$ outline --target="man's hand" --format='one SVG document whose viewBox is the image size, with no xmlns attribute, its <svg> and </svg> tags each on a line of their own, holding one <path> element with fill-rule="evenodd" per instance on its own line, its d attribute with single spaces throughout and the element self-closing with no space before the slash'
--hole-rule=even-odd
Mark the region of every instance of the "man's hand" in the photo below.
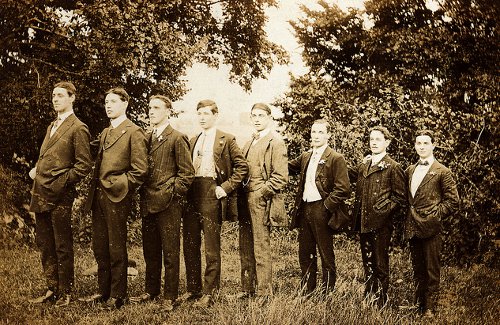
<svg viewBox="0 0 500 325">
<path fill-rule="evenodd" d="M 31 169 L 29 173 L 29 177 L 34 180 L 36 176 L 36 167 L 35 167 Z"/>
<path fill-rule="evenodd" d="M 219 199 L 220 199 L 227 196 L 227 194 L 222 187 L 218 186 L 217 186 L 215 190 L 216 198 Z"/>
</svg>

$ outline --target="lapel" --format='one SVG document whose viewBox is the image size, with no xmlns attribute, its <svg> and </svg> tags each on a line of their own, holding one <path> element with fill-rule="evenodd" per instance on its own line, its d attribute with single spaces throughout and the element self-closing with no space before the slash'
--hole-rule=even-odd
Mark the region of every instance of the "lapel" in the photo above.
<svg viewBox="0 0 500 325">
<path fill-rule="evenodd" d="M 173 131 L 173 129 L 170 124 L 163 130 L 163 131 L 161 135 L 160 134 L 160 138 L 159 142 L 158 139 L 155 139 L 157 141 L 153 141 L 151 140 L 152 145 L 151 150 L 150 152 L 154 152 L 156 150 L 166 141 L 168 137 Z M 154 139 L 154 138 L 151 132 L 150 137 L 152 139 Z"/>
<path fill-rule="evenodd" d="M 376 165 L 372 166 L 371 165 L 371 160 L 369 165 L 368 161 L 364 167 L 364 171 L 363 176 L 364 174 L 365 178 L 374 173 L 383 170 L 378 166 L 381 162 L 385 162 L 387 163 L 388 154 L 386 154 Z"/>
<path fill-rule="evenodd" d="M 305 180 L 307 170 L 310 160 L 312 156 L 312 149 L 311 151 L 305 152 L 302 158 L 303 163 L 301 165 L 301 175 L 305 175 L 303 177 Z"/>
<path fill-rule="evenodd" d="M 50 136 L 50 132 L 53 126 L 54 122 L 51 123 L 47 133 L 44 141 L 44 145 L 42 147 L 41 153 L 43 154 L 44 153 L 59 140 L 74 123 L 76 116 L 72 114 L 66 118 L 58 128 L 55 132 L 51 138 Z M 49 139 L 46 139 L 48 135 Z"/>
<path fill-rule="evenodd" d="M 50 137 L 50 133 L 54 123 L 53 121 L 48 127 L 46 133 L 45 137 L 40 150 L 40 156 L 44 156 L 43 155 L 47 149 L 47 147 L 49 143 Z"/>
<path fill-rule="evenodd" d="M 201 133 L 198 134 L 198 135 L 190 139 L 190 146 L 191 156 L 193 156 L 194 151 L 196 143 L 201 135 Z"/>
<path fill-rule="evenodd" d="M 332 153 L 332 149 L 328 146 L 327 147 L 324 151 L 318 162 L 318 165 L 316 171 L 315 177 L 316 179 L 323 169 L 325 165 L 325 163 L 329 158 Z M 322 161 L 324 161 L 323 163 L 319 163 Z"/>
<path fill-rule="evenodd" d="M 225 145 L 225 136 L 221 131 L 217 130 L 216 131 L 214 145 L 213 150 L 213 154 L 214 164 L 217 165 L 217 163 L 221 156 L 221 154 Z"/>
<path fill-rule="evenodd" d="M 108 142 L 103 144 L 103 150 L 106 150 L 113 146 L 117 141 L 119 139 L 127 132 L 127 129 L 130 125 L 130 120 L 127 119 L 121 123 L 118 127 L 113 130 L 108 141 L 106 141 Z M 105 139 L 110 130 L 108 127 L 106 134 L 107 135 L 103 138 Z"/>
<path fill-rule="evenodd" d="M 434 177 L 437 175 L 436 171 L 439 167 L 437 160 L 435 160 L 427 172 L 422 181 L 418 187 L 415 193 L 415 197 L 417 197 L 421 189 L 422 188 Z"/>
</svg>

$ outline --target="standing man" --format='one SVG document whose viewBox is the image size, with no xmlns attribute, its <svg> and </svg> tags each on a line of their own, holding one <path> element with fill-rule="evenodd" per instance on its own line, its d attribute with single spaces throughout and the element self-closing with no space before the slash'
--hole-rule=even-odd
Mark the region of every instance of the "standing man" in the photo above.
<svg viewBox="0 0 500 325">
<path fill-rule="evenodd" d="M 32 191 L 30 211 L 35 213 L 36 219 L 36 234 L 38 246 L 41 252 L 41 260 L 48 289 L 44 295 L 29 302 L 33 303 L 40 303 L 57 300 L 54 307 L 60 307 L 68 305 L 71 299 L 71 291 L 74 280 L 74 263 L 73 242 L 71 224 L 71 211 L 76 192 L 75 185 L 91 171 L 90 136 L 87 126 L 74 115 L 73 108 L 76 92 L 75 86 L 70 82 L 59 82 L 54 87 L 52 94 L 52 101 L 54 109 L 57 113 L 57 119 L 47 129 L 46 135 L 41 147 L 38 161 L 29 174 L 34 181 Z"/>
<path fill-rule="evenodd" d="M 194 174 L 187 136 L 172 128 L 169 122 L 172 106 L 170 101 L 167 97 L 160 95 L 150 97 L 149 106 L 149 118 L 154 131 L 148 134 L 149 154 L 150 165 L 148 177 L 141 191 L 142 223 L 143 252 L 146 265 L 145 286 L 145 293 L 140 296 L 131 298 L 131 302 L 143 302 L 155 300 L 160 294 L 161 288 L 162 254 L 163 252 L 163 263 L 165 268 L 163 309 L 167 311 L 173 310 L 173 303 L 178 296 L 179 278 L 180 233 L 182 209 L 185 203 L 185 197 L 189 187 L 193 180 Z"/>
<path fill-rule="evenodd" d="M 431 130 L 421 130 L 416 133 L 415 149 L 420 158 L 418 163 L 409 167 L 405 173 L 408 179 L 409 201 L 410 206 L 405 224 L 405 237 L 409 239 L 412 263 L 416 288 L 415 301 L 419 309 L 425 316 L 432 317 L 436 309 L 440 278 L 441 227 L 441 220 L 448 217 L 459 209 L 459 197 L 455 181 L 450 170 L 436 160 L 433 155 L 434 145 L 434 136 Z"/>
<path fill-rule="evenodd" d="M 336 276 L 336 269 L 333 245 L 333 232 L 328 223 L 331 215 L 338 212 L 345 213 L 346 207 L 344 201 L 350 194 L 350 186 L 347 166 L 343 156 L 329 147 L 328 142 L 331 135 L 329 123 L 323 119 L 315 120 L 311 128 L 311 140 L 312 150 L 302 154 L 288 164 L 291 173 L 300 173 L 299 185 L 292 217 L 291 229 L 299 228 L 299 262 L 302 274 L 301 285 L 306 294 L 310 294 L 315 290 L 318 270 L 317 265 L 317 246 L 321 257 L 322 273 L 322 279 L 321 292 L 328 293 L 335 288 Z"/>
<path fill-rule="evenodd" d="M 387 148 L 390 144 L 392 137 L 388 130 L 382 126 L 377 126 L 369 129 L 369 142 L 371 153 L 371 158 L 358 165 L 351 175 L 356 182 L 356 195 L 354 207 L 354 216 L 356 221 L 354 229 L 360 232 L 360 244 L 365 277 L 365 296 L 372 294 L 380 307 L 384 306 L 388 299 L 389 277 L 389 247 L 393 228 L 392 219 L 401 206 L 406 205 L 406 192 L 404 172 L 400 164 L 393 160 L 386 152 Z"/>
<path fill-rule="evenodd" d="M 218 117 L 218 108 L 215 102 L 211 100 L 201 100 L 197 106 L 197 114 L 199 123 L 203 131 L 191 140 L 191 153 L 193 158 L 196 176 L 189 192 L 189 204 L 184 217 L 183 242 L 187 281 L 187 291 L 181 300 L 187 300 L 202 296 L 194 305 L 198 307 L 209 307 L 213 302 L 213 295 L 219 290 L 221 269 L 220 237 L 222 220 L 229 220 L 228 215 L 236 215 L 237 206 L 233 204 L 237 194 L 235 190 L 248 173 L 248 166 L 237 144 L 234 136 L 216 129 L 214 125 Z M 201 233 L 202 229 L 204 234 L 206 268 L 204 274 L 202 292 L 201 269 Z"/>
<path fill-rule="evenodd" d="M 104 302 L 103 308 L 109 310 L 118 309 L 123 305 L 127 295 L 127 220 L 132 210 L 132 198 L 136 190 L 145 180 L 148 168 L 146 139 L 143 130 L 126 117 L 126 110 L 128 106 L 129 96 L 123 88 L 113 88 L 106 93 L 105 104 L 106 113 L 112 124 L 101 133 L 97 159 L 94 168 L 94 176 L 90 185 L 89 194 L 86 204 L 86 209 L 92 209 L 92 245 L 98 268 L 98 277 L 99 293 L 82 300 L 91 303 Z"/>
<path fill-rule="evenodd" d="M 271 130 L 272 118 L 270 106 L 262 103 L 256 103 L 251 110 L 251 120 L 256 131 L 252 139 L 244 146 L 243 153 L 247 160 L 249 168 L 249 174 L 243 184 L 243 193 L 238 201 L 239 227 L 239 244 L 241 264 L 241 273 L 242 291 L 236 294 L 235 298 L 240 299 L 247 298 L 256 294 L 264 299 L 272 294 L 272 262 L 270 242 L 270 226 L 287 226 L 287 218 L 284 206 L 284 201 L 281 191 L 288 182 L 288 163 L 286 146 L 283 140 Z"/>
</svg>

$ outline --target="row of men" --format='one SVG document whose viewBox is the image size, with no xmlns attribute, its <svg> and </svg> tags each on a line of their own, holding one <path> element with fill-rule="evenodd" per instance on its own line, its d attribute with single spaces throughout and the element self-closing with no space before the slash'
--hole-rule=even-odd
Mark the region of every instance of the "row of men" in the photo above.
<svg viewBox="0 0 500 325">
<path fill-rule="evenodd" d="M 195 300 L 195 306 L 207 307 L 211 305 L 220 285 L 221 266 L 220 233 L 223 220 L 238 221 L 241 270 L 241 291 L 233 297 L 241 299 L 253 296 L 268 297 L 272 294 L 272 268 L 270 242 L 270 227 L 288 225 L 283 193 L 289 173 L 300 174 L 291 227 L 299 229 L 299 262 L 302 274 L 301 285 L 307 295 L 316 289 L 317 265 L 317 249 L 321 257 L 322 275 L 320 290 L 327 293 L 335 287 L 336 271 L 332 229 L 328 222 L 342 214 L 347 215 L 344 201 L 350 196 L 350 177 L 356 184 L 356 199 L 352 221 L 354 228 L 360 232 L 361 250 L 366 282 L 365 295 L 375 297 L 381 306 L 386 303 L 389 283 L 389 260 L 388 251 L 392 230 L 392 217 L 400 207 L 409 205 L 405 234 L 409 240 L 416 285 L 416 303 L 422 312 L 432 313 L 435 308 L 440 276 L 441 220 L 458 209 L 459 200 L 455 182 L 450 171 L 433 157 L 434 136 L 428 129 L 416 133 L 415 148 L 421 160 L 406 171 L 385 152 L 392 138 L 387 129 L 380 126 L 371 129 L 369 134 L 371 155 L 356 167 L 349 170 L 343 156 L 329 147 L 330 127 L 326 120 L 316 120 L 311 127 L 311 150 L 289 161 L 285 142 L 271 129 L 272 117 L 269 105 L 258 103 L 251 108 L 251 119 L 256 133 L 240 150 L 234 136 L 214 128 L 219 112 L 213 100 L 201 100 L 197 106 L 198 121 L 203 131 L 191 140 L 170 125 L 171 102 L 166 96 L 154 95 L 149 100 L 149 115 L 152 131 L 146 133 L 126 117 L 129 96 L 123 88 L 113 88 L 106 93 L 105 110 L 112 124 L 99 135 L 97 157 L 91 158 L 89 129 L 72 112 L 77 89 L 69 82 L 59 82 L 54 87 L 51 100 L 59 118 L 48 127 L 38 160 L 30 175 L 34 180 L 30 210 L 35 212 L 37 240 L 48 288 L 45 294 L 31 302 L 56 301 L 55 306 L 60 307 L 70 304 L 74 273 L 71 213 L 76 184 L 90 172 L 92 179 L 84 211 L 92 211 L 92 247 L 98 266 L 98 293 L 80 300 L 96 303 L 109 310 L 121 308 L 127 297 L 127 220 L 132 208 L 132 196 L 140 187 L 143 245 L 146 268 L 144 294 L 129 298 L 131 302 L 159 301 L 165 310 L 172 310 L 176 301 Z M 185 295 L 178 298 L 181 222 L 187 286 Z M 202 231 L 205 247 L 206 268 L 202 277 L 201 250 Z M 163 299 L 160 299 L 162 263 L 165 269 Z"/>
</svg>

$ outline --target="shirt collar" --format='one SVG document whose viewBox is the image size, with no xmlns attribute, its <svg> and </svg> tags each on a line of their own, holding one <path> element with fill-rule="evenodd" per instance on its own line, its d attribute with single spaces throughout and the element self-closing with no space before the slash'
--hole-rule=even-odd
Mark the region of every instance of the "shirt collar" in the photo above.
<svg viewBox="0 0 500 325">
<path fill-rule="evenodd" d="M 205 128 L 202 132 L 202 134 L 205 134 L 207 136 L 214 136 L 216 131 L 216 128 L 215 127 L 211 127 L 211 128 L 205 130 Z"/>
<path fill-rule="evenodd" d="M 126 115 L 125 114 L 113 119 L 111 119 L 111 124 L 113 128 L 117 128 L 121 123 L 127 119 Z"/>
<path fill-rule="evenodd" d="M 326 143 L 320 147 L 316 148 L 313 148 L 312 152 L 313 154 L 316 153 L 321 157 L 326 149 L 326 148 L 328 145 L 328 143 Z"/>
<path fill-rule="evenodd" d="M 155 130 L 156 128 L 156 133 L 157 135 L 161 135 L 168 126 L 170 124 L 167 120 L 167 122 L 161 125 L 156 127 Z"/>
<path fill-rule="evenodd" d="M 267 128 L 263 130 L 258 132 L 259 136 L 259 140 L 260 139 L 264 137 L 269 134 L 271 130 L 270 128 Z"/>
<path fill-rule="evenodd" d="M 428 166 L 420 165 L 419 166 L 431 168 L 429 167 L 434 163 L 435 159 L 433 155 L 431 155 L 431 156 L 425 159 L 421 159 L 419 160 L 423 162 L 426 161 L 430 164 Z"/>
<path fill-rule="evenodd" d="M 381 152 L 383 153 L 374 154 L 373 153 L 371 157 L 372 163 L 372 165 L 379 163 L 386 155 L 386 152 Z"/>
<path fill-rule="evenodd" d="M 72 110 L 68 110 L 70 111 L 60 114 L 58 114 L 58 119 L 60 120 L 60 124 L 61 123 L 68 117 L 75 112 Z"/>
</svg>

